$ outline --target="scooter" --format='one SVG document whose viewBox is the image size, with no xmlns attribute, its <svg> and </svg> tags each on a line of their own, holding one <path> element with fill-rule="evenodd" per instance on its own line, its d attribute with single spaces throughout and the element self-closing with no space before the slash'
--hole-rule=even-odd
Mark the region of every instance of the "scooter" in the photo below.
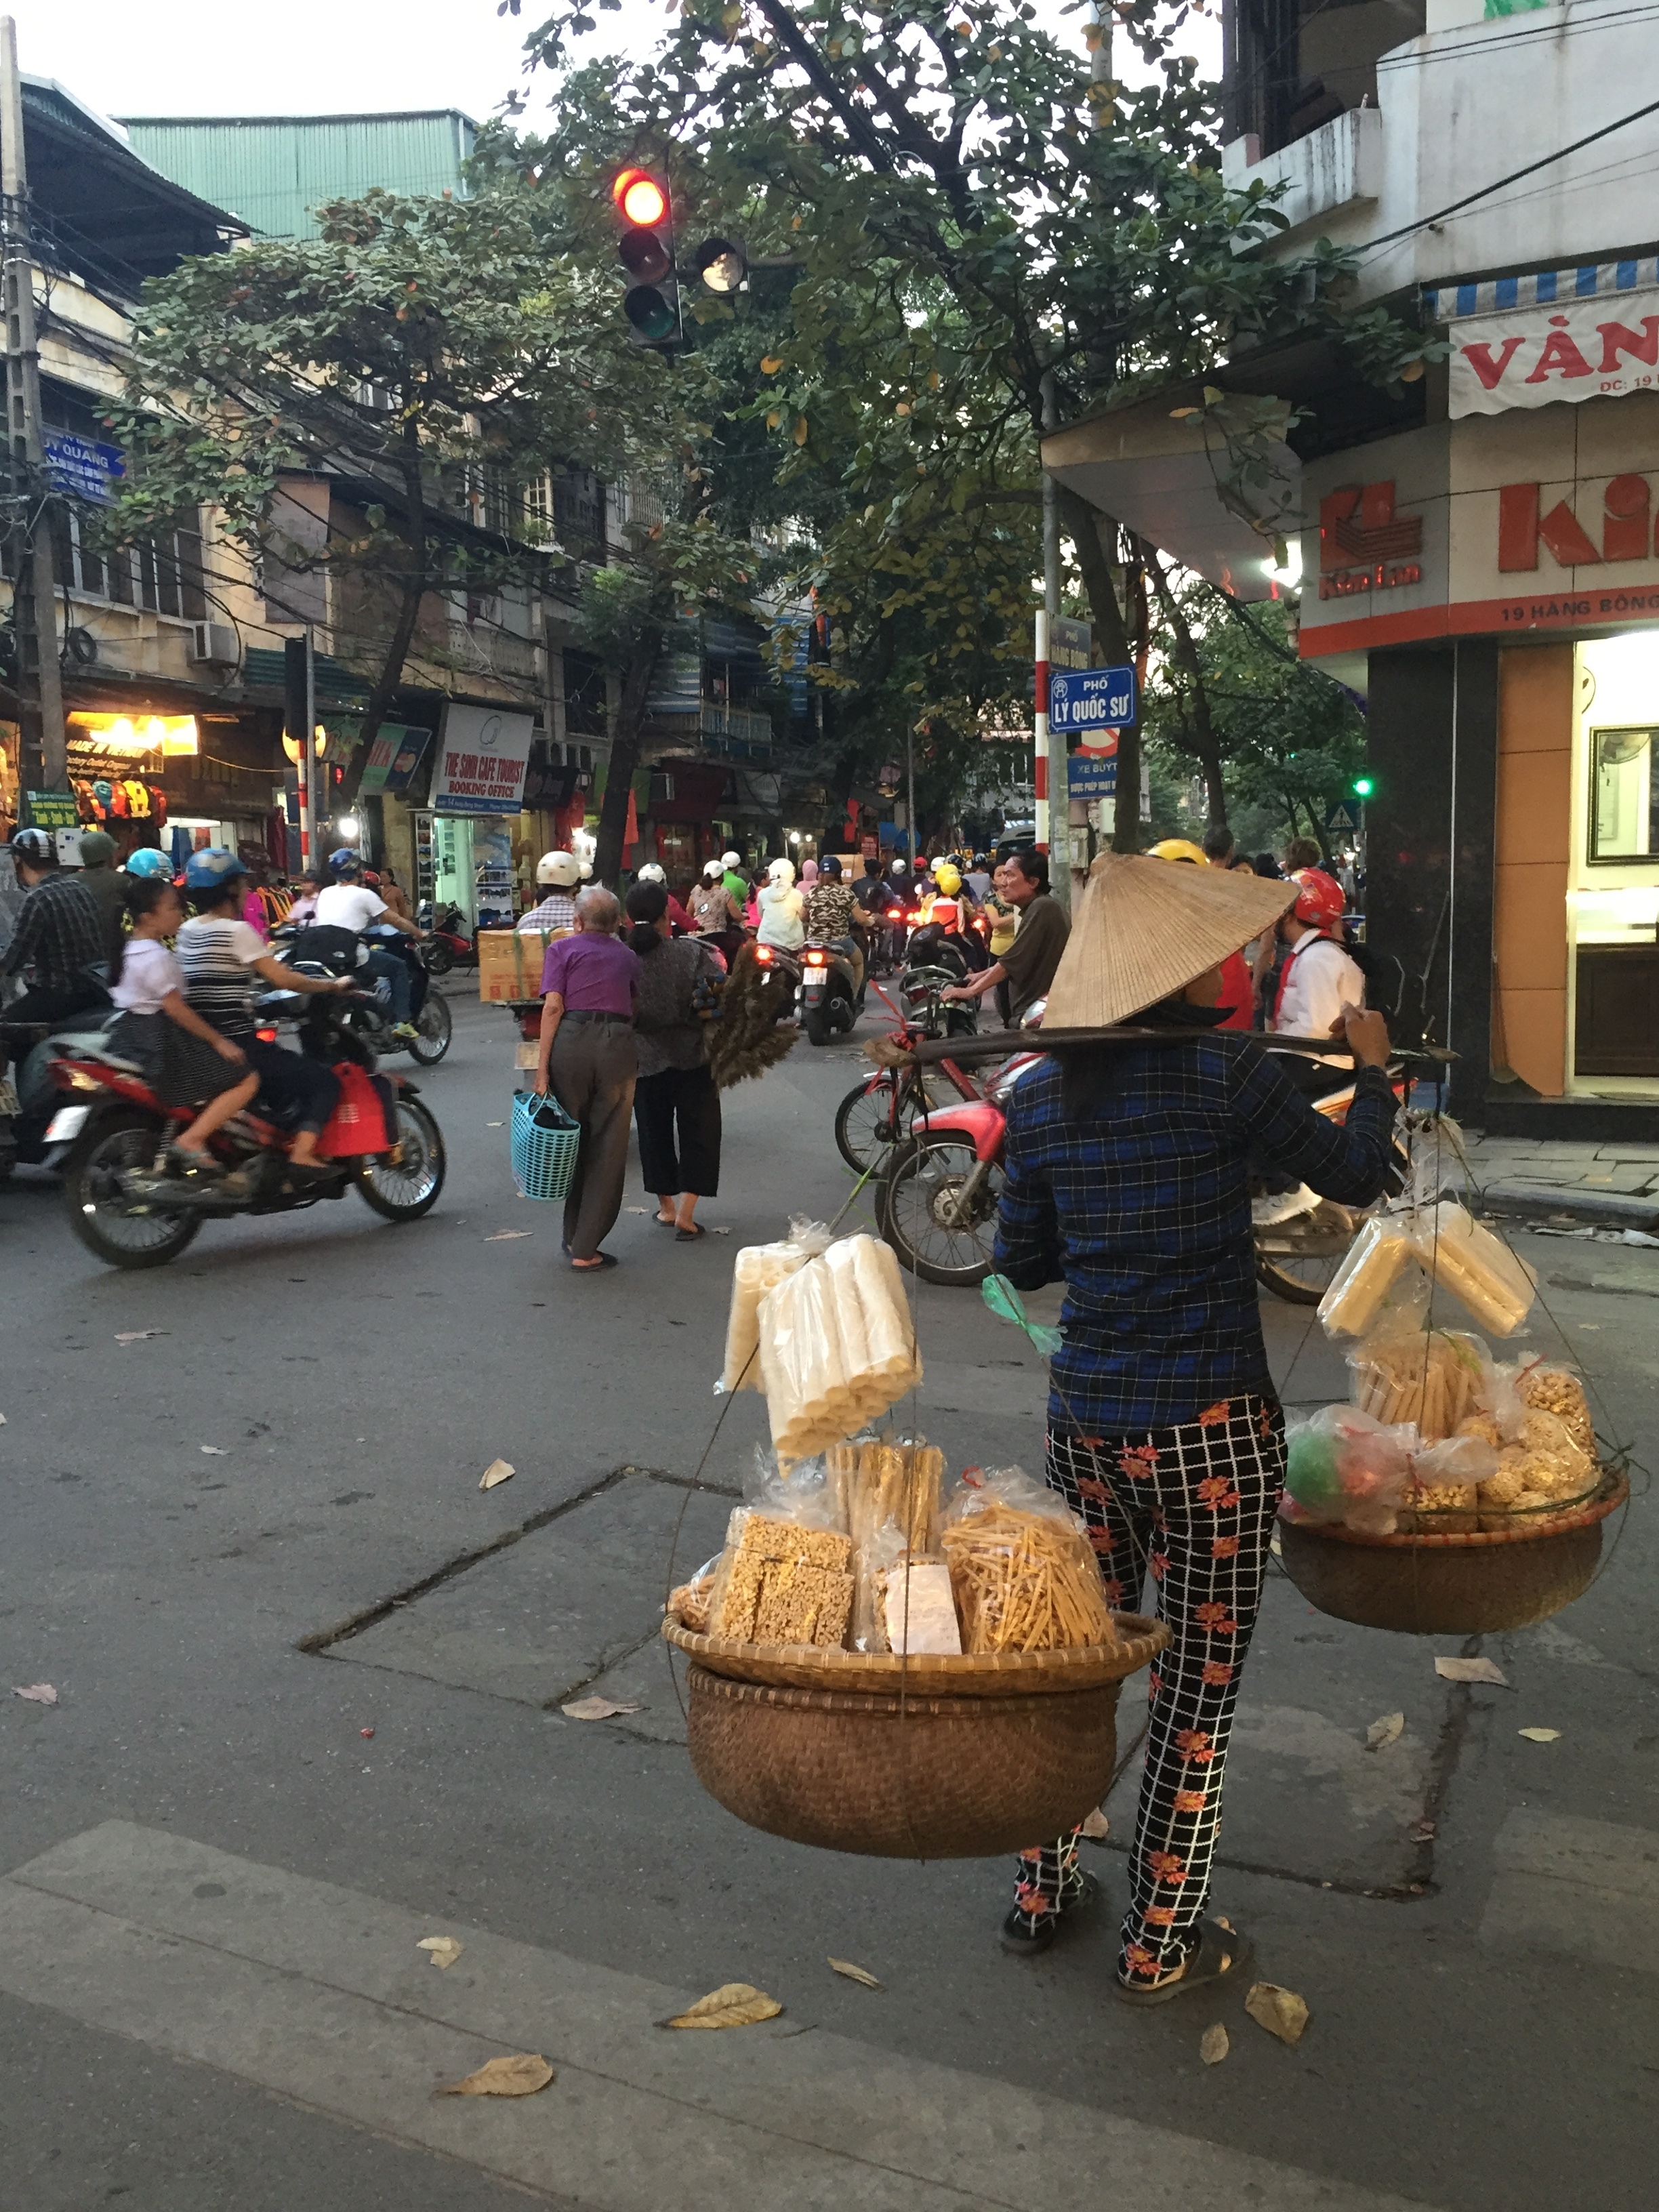
<svg viewBox="0 0 1659 2212">
<path fill-rule="evenodd" d="M 9 1024 L 0 1015 L 0 1036 L 11 1072 L 0 1079 L 0 1182 L 9 1176 L 17 1164 L 57 1166 L 64 1154 L 63 1140 L 51 1141 L 47 1133 L 60 1102 L 50 1073 L 53 1051 L 71 1046 L 99 1044 L 113 1009 L 108 1001 L 51 1024 Z"/>
<path fill-rule="evenodd" d="M 435 976 L 449 973 L 458 965 L 477 965 L 477 959 L 476 943 L 467 932 L 459 909 L 451 903 L 434 913 L 429 902 L 418 909 L 417 920 L 429 933 L 424 949 L 428 970 Z"/>
<path fill-rule="evenodd" d="M 776 993 L 773 1019 L 787 1020 L 795 1011 L 802 981 L 804 963 L 793 954 L 775 946 L 757 942 L 753 948 L 757 965 L 761 972 L 763 988 Z"/>
<path fill-rule="evenodd" d="M 161 1105 L 142 1070 L 98 1041 L 72 1040 L 52 1059 L 52 1079 L 61 1102 L 46 1133 L 50 1143 L 67 1145 L 62 1190 L 70 1223 L 79 1241 L 106 1264 L 130 1270 L 163 1266 L 191 1245 L 205 1219 L 292 1211 L 357 1190 L 372 1210 L 394 1223 L 419 1218 L 434 1205 L 446 1179 L 446 1153 L 439 1126 L 410 1082 L 399 1074 L 374 1076 L 374 1054 L 349 1027 L 349 998 L 276 992 L 258 1000 L 262 1037 L 274 1038 L 277 1019 L 297 1019 L 304 1048 L 333 1065 L 343 1085 L 341 1102 L 319 1143 L 325 1172 L 300 1178 L 288 1171 L 291 1133 L 252 1108 L 234 1116 L 210 1140 L 213 1157 L 231 1171 L 242 1170 L 250 1187 L 239 1195 L 219 1194 L 216 1181 L 184 1182 L 158 1166 L 168 1142 L 191 1118 L 189 1110 Z"/>
<path fill-rule="evenodd" d="M 374 980 L 363 979 L 363 991 L 345 1000 L 349 1024 L 377 1059 L 406 1050 L 421 1066 L 435 1066 L 447 1054 L 452 1040 L 453 1018 L 444 996 L 428 989 L 430 966 L 426 944 L 399 932 L 387 932 L 384 949 L 412 963 L 410 1020 L 417 1033 L 413 1039 L 400 1038 L 393 1032 L 389 1002 Z M 356 932 L 313 924 L 296 930 L 287 928 L 273 933 L 273 950 L 298 972 L 312 976 L 357 977 Z M 365 940 L 380 945 L 379 934 L 364 933 Z"/>
<path fill-rule="evenodd" d="M 796 1000 L 808 1041 L 814 1046 L 828 1044 L 836 1035 L 851 1031 L 864 1006 L 865 985 L 842 945 L 829 941 L 812 941 L 805 949 Z"/>
</svg>

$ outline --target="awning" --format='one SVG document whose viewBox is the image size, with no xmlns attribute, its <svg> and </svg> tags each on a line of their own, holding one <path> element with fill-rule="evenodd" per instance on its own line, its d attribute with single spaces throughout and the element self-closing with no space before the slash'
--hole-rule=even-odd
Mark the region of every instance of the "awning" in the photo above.
<svg viewBox="0 0 1659 2212">
<path fill-rule="evenodd" d="M 1185 380 L 1104 408 L 1045 437 L 1041 450 L 1045 467 L 1062 483 L 1190 569 L 1246 601 L 1272 597 L 1272 543 L 1221 504 L 1216 477 L 1225 459 L 1215 430 L 1207 447 L 1202 416 L 1176 411 L 1200 407 L 1205 384 L 1244 397 L 1283 398 L 1305 410 L 1292 431 L 1294 447 L 1280 441 L 1269 449 L 1273 480 L 1249 495 L 1263 514 L 1275 516 L 1282 536 L 1292 537 L 1308 524 L 1303 509 L 1303 462 L 1419 425 L 1424 417 L 1425 386 L 1420 380 L 1396 397 L 1366 381 L 1323 337 L 1295 335 L 1241 354 L 1200 379 Z"/>
</svg>

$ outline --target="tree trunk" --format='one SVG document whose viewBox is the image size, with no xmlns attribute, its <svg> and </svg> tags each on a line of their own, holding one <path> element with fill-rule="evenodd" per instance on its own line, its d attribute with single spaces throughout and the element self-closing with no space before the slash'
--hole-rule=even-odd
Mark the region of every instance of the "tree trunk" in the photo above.
<svg viewBox="0 0 1659 2212">
<path fill-rule="evenodd" d="M 1199 763 L 1206 788 L 1209 826 L 1226 826 L 1226 800 L 1220 744 L 1214 727 L 1206 681 L 1189 623 L 1156 553 L 1148 557 L 1147 569 L 1175 643 L 1175 659 L 1186 681 L 1193 708 L 1191 750 Z"/>
<path fill-rule="evenodd" d="M 418 431 L 412 419 L 405 422 L 403 436 L 402 471 L 406 503 L 406 541 L 410 554 L 401 587 L 398 613 L 363 714 L 356 751 L 348 764 L 339 795 L 343 805 L 355 801 L 368 754 L 398 689 L 429 580 L 425 495 Z"/>
<path fill-rule="evenodd" d="M 642 631 L 625 672 L 608 759 L 605 784 L 593 866 L 595 881 L 611 888 L 619 887 L 630 790 L 640 760 L 642 732 L 651 687 L 665 634 L 659 626 L 651 625 Z"/>
<path fill-rule="evenodd" d="M 1110 521 L 1073 489 L 1056 485 L 1062 527 L 1073 544 L 1096 629 L 1111 665 L 1135 665 L 1144 680 L 1144 653 L 1139 657 L 1132 648 L 1129 631 L 1112 581 L 1110 565 L 1101 537 L 1102 526 Z M 1139 722 L 1121 728 L 1117 759 L 1117 799 L 1112 842 L 1115 851 L 1138 851 L 1139 843 L 1140 734 Z M 1059 782 L 1064 793 L 1066 781 L 1063 774 Z"/>
</svg>

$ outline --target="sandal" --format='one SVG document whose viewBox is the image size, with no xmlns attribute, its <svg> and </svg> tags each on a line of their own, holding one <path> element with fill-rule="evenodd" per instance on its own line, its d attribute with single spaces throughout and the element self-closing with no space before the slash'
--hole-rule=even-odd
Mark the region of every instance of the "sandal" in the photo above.
<svg viewBox="0 0 1659 2212">
<path fill-rule="evenodd" d="M 1183 1971 L 1155 1984 L 1137 1985 L 1117 1979 L 1117 1994 L 1125 2003 L 1142 2007 L 1164 2003 L 1193 1989 L 1209 1987 L 1234 1976 L 1249 1962 L 1252 1954 L 1249 1940 L 1221 1918 L 1204 1918 L 1200 1924 L 1198 1946 L 1189 1954 Z"/>
<path fill-rule="evenodd" d="M 1082 1872 L 1077 1886 L 1063 1893 L 1056 1908 L 1030 1926 L 1031 1915 L 1016 1905 L 1005 1917 L 1000 1931 L 1002 1948 L 1014 1955 L 1031 1957 L 1046 1951 L 1054 1941 L 1061 1918 L 1068 1918 L 1097 1901 L 1102 1892 L 1096 1876 Z"/>
<path fill-rule="evenodd" d="M 694 1223 L 688 1228 L 676 1228 L 677 1241 L 685 1242 L 696 1241 L 707 1234 L 706 1229 L 701 1224 Z"/>
<path fill-rule="evenodd" d="M 594 1274 L 620 1265 L 616 1256 L 600 1251 L 592 1261 L 585 1263 L 572 1258 L 569 1263 L 572 1271 L 580 1275 Z"/>
</svg>

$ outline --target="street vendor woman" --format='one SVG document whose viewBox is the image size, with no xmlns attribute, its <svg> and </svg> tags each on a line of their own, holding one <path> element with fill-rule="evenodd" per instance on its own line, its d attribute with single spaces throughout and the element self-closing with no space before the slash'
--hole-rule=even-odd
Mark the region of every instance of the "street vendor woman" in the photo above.
<svg viewBox="0 0 1659 2212">
<path fill-rule="evenodd" d="M 1110 852 L 1097 859 L 1048 999 L 1044 1030 L 1168 1029 L 1169 1042 L 1058 1044 L 1012 1092 L 996 1267 L 1024 1290 L 1064 1276 L 1063 1345 L 1052 1361 L 1045 1478 L 1086 1525 L 1110 1602 L 1135 1610 L 1148 1571 L 1173 1640 L 1154 1663 L 1146 1749 L 1117 1970 L 1120 1994 L 1134 2004 L 1158 2003 L 1241 1968 L 1247 1940 L 1225 1920 L 1206 1918 L 1229 1738 L 1286 1463 L 1284 1427 L 1259 1322 L 1247 1162 L 1254 1147 L 1330 1199 L 1363 1206 L 1383 1194 L 1396 1104 L 1384 1072 L 1389 1044 L 1382 1016 L 1345 1007 L 1336 1024 L 1359 1066 L 1346 1126 L 1316 1115 L 1257 1040 L 1220 1026 L 1223 963 L 1274 921 L 1297 885 Z M 1039 1952 L 1094 1887 L 1077 1867 L 1074 1834 L 1025 1851 L 1002 1940 L 1014 1952 Z"/>
</svg>

